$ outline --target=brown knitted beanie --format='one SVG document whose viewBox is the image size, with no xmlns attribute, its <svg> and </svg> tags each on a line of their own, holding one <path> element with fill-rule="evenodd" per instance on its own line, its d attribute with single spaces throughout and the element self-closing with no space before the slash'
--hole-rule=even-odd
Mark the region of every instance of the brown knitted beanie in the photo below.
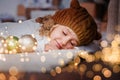
<svg viewBox="0 0 120 80">
<path fill-rule="evenodd" d="M 59 24 L 67 26 L 70 28 L 76 33 L 79 40 L 79 42 L 78 46 L 82 45 L 86 45 L 90 43 L 94 40 L 99 40 L 101 38 L 101 34 L 98 32 L 97 31 L 97 26 L 95 22 L 91 16 L 89 14 L 86 9 L 80 6 L 78 1 L 76 0 L 72 0 L 71 3 L 70 8 L 67 8 L 62 10 L 58 10 L 53 16 L 54 17 L 52 17 L 56 24 Z"/>
</svg>

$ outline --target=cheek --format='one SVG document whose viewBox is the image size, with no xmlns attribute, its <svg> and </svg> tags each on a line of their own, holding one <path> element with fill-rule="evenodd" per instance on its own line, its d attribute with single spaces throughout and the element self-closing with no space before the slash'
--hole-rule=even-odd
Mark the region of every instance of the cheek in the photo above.
<svg viewBox="0 0 120 80">
<path fill-rule="evenodd" d="M 68 44 L 68 46 L 67 44 L 65 48 L 68 49 L 73 49 L 75 47 L 73 46 L 72 46 Z"/>
<path fill-rule="evenodd" d="M 52 39 L 61 38 L 62 34 L 61 33 L 53 32 L 50 34 L 50 38 Z"/>
<path fill-rule="evenodd" d="M 56 44 L 55 40 L 51 40 L 49 43 L 51 46 L 52 48 L 54 46 L 55 48 Z"/>
<path fill-rule="evenodd" d="M 50 34 L 50 38 L 53 39 L 55 39 L 57 35 L 58 34 L 52 34 L 54 33 Z"/>
</svg>

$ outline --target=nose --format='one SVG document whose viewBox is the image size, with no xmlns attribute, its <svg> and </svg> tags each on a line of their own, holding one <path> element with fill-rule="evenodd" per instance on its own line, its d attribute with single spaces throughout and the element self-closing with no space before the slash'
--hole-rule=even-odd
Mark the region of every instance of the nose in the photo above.
<svg viewBox="0 0 120 80">
<path fill-rule="evenodd" d="M 62 39 L 62 46 L 64 46 L 68 44 L 70 42 L 71 38 L 72 37 L 67 36 L 63 38 Z"/>
</svg>

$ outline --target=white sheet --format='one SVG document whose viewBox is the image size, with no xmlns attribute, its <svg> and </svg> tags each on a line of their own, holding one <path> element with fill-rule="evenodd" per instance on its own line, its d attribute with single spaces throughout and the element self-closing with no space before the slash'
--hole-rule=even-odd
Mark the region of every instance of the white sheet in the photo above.
<svg viewBox="0 0 120 80">
<path fill-rule="evenodd" d="M 39 48 L 41 47 L 43 42 L 44 42 L 44 39 L 42 43 L 42 41 L 38 43 L 39 45 L 37 50 L 33 53 L 25 54 L 26 53 L 14 54 L 0 54 L 0 70 L 8 70 L 12 67 L 16 67 L 19 71 L 39 71 L 39 72 L 43 70 L 43 69 L 47 71 L 51 70 L 51 69 L 56 67 L 54 66 L 61 66 L 60 62 L 61 63 L 67 64 L 72 58 L 73 60 L 73 57 L 77 55 L 77 51 L 82 50 L 88 51 L 89 52 L 93 52 L 97 50 L 98 48 L 99 47 L 93 44 L 91 44 L 87 46 L 75 47 L 78 49 L 70 50 L 57 50 L 49 52 L 41 52 Z M 36 36 L 37 40 L 42 39 L 37 34 L 40 24 L 36 23 L 33 18 L 33 20 L 29 20 L 22 23 L 1 23 L 0 26 L 0 33 L 3 33 L 1 34 L 0 35 L 6 37 L 10 35 L 13 35 L 19 37 L 26 34 L 35 34 L 35 38 Z"/>
</svg>

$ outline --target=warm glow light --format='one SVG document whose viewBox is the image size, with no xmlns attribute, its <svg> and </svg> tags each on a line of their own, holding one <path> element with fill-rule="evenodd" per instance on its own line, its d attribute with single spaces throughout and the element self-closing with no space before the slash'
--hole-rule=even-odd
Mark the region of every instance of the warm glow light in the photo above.
<svg viewBox="0 0 120 80">
<path fill-rule="evenodd" d="M 31 60 L 29 58 L 25 58 L 25 61 L 28 62 Z"/>
<path fill-rule="evenodd" d="M 20 58 L 20 61 L 23 62 L 26 60 L 24 58 Z"/>
<path fill-rule="evenodd" d="M 95 71 L 98 72 L 102 70 L 102 65 L 100 64 L 94 64 L 92 68 L 94 72 Z"/>
<path fill-rule="evenodd" d="M 46 60 L 45 56 L 41 56 L 41 58 L 40 59 L 42 63 L 43 61 L 43 64 Z"/>
<path fill-rule="evenodd" d="M 5 55 L 1 54 L 0 55 L 0 60 L 5 61 L 6 61 Z"/>
<path fill-rule="evenodd" d="M 56 76 L 56 74 L 55 70 L 51 70 L 50 73 L 52 76 Z"/>
<path fill-rule="evenodd" d="M 118 65 L 114 65 L 113 68 L 113 72 L 115 73 L 119 73 L 120 71 L 120 66 Z"/>
<path fill-rule="evenodd" d="M 109 69 L 105 68 L 102 70 L 103 75 L 107 78 L 111 77 L 112 73 Z"/>
<path fill-rule="evenodd" d="M 16 76 L 18 73 L 18 69 L 14 66 L 9 69 L 9 74 L 13 76 Z"/>
<path fill-rule="evenodd" d="M 102 41 L 101 41 L 100 45 L 101 43 L 101 47 L 107 47 L 108 46 L 108 42 L 104 40 Z"/>
<path fill-rule="evenodd" d="M 108 61 L 106 62 L 110 61 L 109 57 L 107 56 L 110 56 L 112 52 L 112 49 L 109 47 L 105 47 L 104 49 L 103 47 L 102 53 L 103 55 L 101 57 L 103 61 Z"/>
<path fill-rule="evenodd" d="M 116 34 L 114 38 L 115 41 L 119 43 L 117 44 L 120 44 L 120 35 L 118 34 Z"/>
<path fill-rule="evenodd" d="M 60 74 L 61 72 L 61 68 L 60 67 L 56 67 L 56 69 L 55 67 L 56 73 Z"/>
<path fill-rule="evenodd" d="M 4 73 L 0 73 L 0 80 L 6 80 L 6 77 Z"/>
<path fill-rule="evenodd" d="M 9 36 L 6 38 L 7 49 L 8 49 L 8 51 L 11 51 L 9 53 L 12 53 L 13 52 L 14 53 L 14 51 L 17 52 L 17 48 L 18 48 L 18 38 L 16 36 Z M 16 50 L 16 51 L 15 50 Z"/>
<path fill-rule="evenodd" d="M 22 20 L 18 20 L 18 23 L 22 23 L 23 21 Z"/>
<path fill-rule="evenodd" d="M 112 46 L 111 47 L 107 47 L 103 48 L 102 53 L 103 53 L 102 60 L 106 62 L 110 62 L 112 64 L 119 64 L 120 62 L 120 48 L 116 42 L 117 41 L 112 41 Z M 108 56 L 109 56 L 109 57 L 108 58 Z"/>
<path fill-rule="evenodd" d="M 7 48 L 3 45 L 5 44 L 5 40 L 4 37 L 0 36 L 0 53 L 4 53 L 5 52 L 5 48 Z"/>
<path fill-rule="evenodd" d="M 74 58 L 74 63 L 80 64 L 78 63 L 80 63 L 80 56 L 79 58 L 78 56 Z"/>
<path fill-rule="evenodd" d="M 120 36 L 118 33 L 116 36 L 115 34 L 114 40 L 112 40 L 110 44 L 105 40 L 104 40 L 100 43 L 102 49 L 101 50 L 96 52 L 93 54 L 89 54 L 89 52 L 82 50 L 78 51 L 78 48 L 76 52 L 79 54 L 75 55 L 69 50 L 69 52 L 65 53 L 65 54 L 64 58 L 63 58 L 62 54 L 64 54 L 60 51 L 56 53 L 56 51 L 53 51 L 52 56 L 53 57 L 59 61 L 57 61 L 57 66 L 54 66 L 54 70 L 52 69 L 51 68 L 50 73 L 52 76 L 56 76 L 56 74 L 59 74 L 63 72 L 61 71 L 66 71 L 71 72 L 77 70 L 75 71 L 79 71 L 81 77 L 83 73 L 84 75 L 84 77 L 90 78 L 94 80 L 102 80 L 103 77 L 108 79 L 108 78 L 112 77 L 112 73 L 113 70 L 113 73 L 118 73 L 119 75 L 120 69 Z M 35 50 L 37 49 L 37 42 L 34 34 L 30 35 L 24 35 L 19 38 L 19 39 L 18 38 L 14 36 L 8 36 L 5 40 L 4 38 L 2 39 L 1 37 L 0 46 L 0 53 L 6 53 L 12 54 L 15 55 L 12 53 L 23 53 L 25 54 L 21 54 L 18 60 L 19 60 L 20 63 L 28 63 L 32 62 L 31 57 L 31 55 L 29 58 L 29 53 L 33 53 L 32 52 L 36 53 L 39 58 L 38 62 L 43 63 L 41 64 L 46 64 L 47 62 L 48 66 L 50 64 L 46 61 L 50 59 L 47 59 L 46 54 L 48 57 L 49 53 L 48 54 L 44 51 Z M 8 79 L 9 77 L 9 80 L 17 80 L 17 77 L 20 76 L 18 71 L 19 67 L 15 66 L 11 66 L 13 67 L 10 67 L 8 72 L 9 76 L 7 76 Z M 0 61 L 1 61 L 7 64 L 6 62 L 10 59 L 7 59 L 5 54 L 4 55 L 0 54 Z M 40 65 L 39 71 L 43 73 L 46 73 L 47 71 L 47 67 L 42 65 Z M 111 64 L 110 69 L 108 68 L 110 67 L 104 68 L 106 66 L 103 66 L 101 60 L 106 63 L 106 62 Z M 0 80 L 6 80 L 6 79 L 6 75 L 4 73 L 0 73 Z M 66 63 L 66 59 L 70 59 L 72 60 L 68 62 L 69 63 Z M 91 67 L 87 66 L 87 62 L 89 65 L 89 63 L 93 65 Z M 102 72 L 102 76 L 100 75 L 96 75 L 100 73 L 101 74 Z M 81 61 L 84 59 L 85 63 Z M 48 51 L 51 53 L 52 51 L 53 50 Z M 60 57 L 59 59 L 59 56 L 62 56 L 62 58 Z M 112 71 L 111 70 L 111 66 L 112 67 Z M 19 40 L 16 40 L 16 38 L 18 39 Z M 48 38 L 49 40 L 51 39 L 49 38 Z M 98 63 L 95 62 L 99 61 L 98 62 Z M 2 32 L 1 35 L 3 34 Z M 109 35 L 112 36 L 114 35 Z M 100 64 L 99 62 L 100 59 Z M 6 43 L 7 42 L 9 43 Z M 94 63 L 91 63 L 92 62 Z"/>
<path fill-rule="evenodd" d="M 111 41 L 114 37 L 114 34 L 109 34 L 106 36 L 107 40 Z"/>
<path fill-rule="evenodd" d="M 62 67 L 65 63 L 64 64 L 64 59 L 59 59 L 58 62 Z"/>
<path fill-rule="evenodd" d="M 111 43 L 111 47 L 119 47 L 119 43 L 117 41 L 113 40 Z"/>
<path fill-rule="evenodd" d="M 94 54 L 95 58 L 96 61 L 101 59 L 102 55 L 102 52 L 100 51 L 98 51 Z"/>
<path fill-rule="evenodd" d="M 86 77 L 91 78 L 93 78 L 94 74 L 94 72 L 92 71 L 87 71 L 86 73 Z"/>
<path fill-rule="evenodd" d="M 87 67 L 85 64 L 81 64 L 79 67 L 79 71 L 83 73 L 86 71 Z"/>
<path fill-rule="evenodd" d="M 94 76 L 93 80 L 102 80 L 101 76 L 97 75 L 95 76 Z"/>
<path fill-rule="evenodd" d="M 95 61 L 95 56 L 93 55 L 88 55 L 86 58 L 87 63 L 88 62 L 92 62 Z"/>
<path fill-rule="evenodd" d="M 36 50 L 37 46 L 37 40 L 31 35 L 23 35 L 19 40 L 19 45 L 21 52 L 32 52 Z"/>
<path fill-rule="evenodd" d="M 0 34 L 2 37 L 3 33 L 3 32 L 1 32 Z"/>
<path fill-rule="evenodd" d="M 68 72 L 72 72 L 74 68 L 72 65 L 69 65 L 66 69 Z"/>
<path fill-rule="evenodd" d="M 72 52 L 68 52 L 66 56 L 68 57 L 66 58 L 72 58 L 73 57 L 73 53 Z"/>
<path fill-rule="evenodd" d="M 9 79 L 10 80 L 19 80 L 14 76 L 10 76 Z"/>
<path fill-rule="evenodd" d="M 85 59 L 89 57 L 87 56 L 89 56 L 87 51 L 82 51 L 78 52 L 78 53 L 80 57 Z"/>
<path fill-rule="evenodd" d="M 42 67 L 41 70 L 42 73 L 46 73 L 46 68 L 44 67 Z"/>
</svg>

